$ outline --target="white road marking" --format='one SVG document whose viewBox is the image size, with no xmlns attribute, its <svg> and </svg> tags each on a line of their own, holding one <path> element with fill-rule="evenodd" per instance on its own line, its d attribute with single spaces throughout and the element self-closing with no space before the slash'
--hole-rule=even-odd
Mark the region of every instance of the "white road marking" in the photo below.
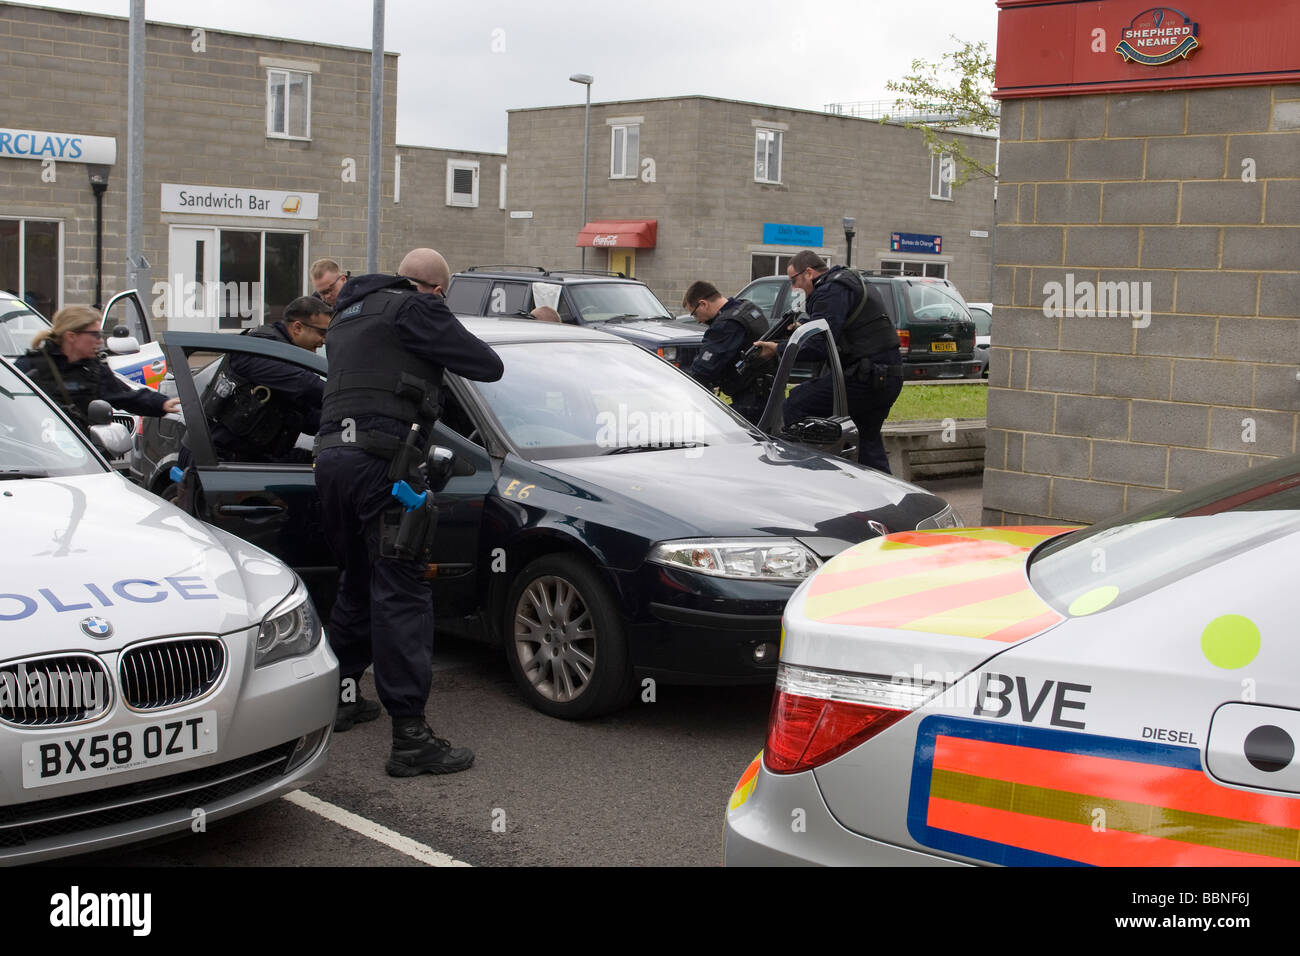
<svg viewBox="0 0 1300 956">
<path fill-rule="evenodd" d="M 467 867 L 471 865 L 409 838 L 358 815 L 313 796 L 300 790 L 285 795 L 283 799 L 313 813 L 430 866 L 445 867 Z"/>
</svg>

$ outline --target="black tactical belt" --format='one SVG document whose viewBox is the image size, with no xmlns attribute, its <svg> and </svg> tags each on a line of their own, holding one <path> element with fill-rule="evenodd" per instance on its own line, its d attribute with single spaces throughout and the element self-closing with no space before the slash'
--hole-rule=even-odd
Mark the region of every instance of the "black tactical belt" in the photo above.
<svg viewBox="0 0 1300 956">
<path fill-rule="evenodd" d="M 351 439 L 345 439 L 343 430 L 316 437 L 314 448 L 314 456 L 329 448 L 344 447 L 356 448 L 386 460 L 391 460 L 402 446 L 402 439 L 381 432 L 367 431 L 358 432 Z"/>
</svg>

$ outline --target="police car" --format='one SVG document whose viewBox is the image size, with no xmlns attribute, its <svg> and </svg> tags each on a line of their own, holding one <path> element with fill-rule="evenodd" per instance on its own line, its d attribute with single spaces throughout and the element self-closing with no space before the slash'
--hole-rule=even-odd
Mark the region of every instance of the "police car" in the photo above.
<svg viewBox="0 0 1300 956">
<path fill-rule="evenodd" d="M 1300 863 L 1300 659 L 1290 598 L 1300 546 L 1300 458 L 1289 458 L 1079 531 L 1061 527 L 1011 527 L 900 533 L 864 542 L 832 559 L 801 585 L 787 606 L 776 691 L 765 748 L 741 777 L 726 814 L 725 857 L 728 864 L 1278 865 Z"/>
<path fill-rule="evenodd" d="M 208 825 L 210 821 L 299 787 L 323 768 L 336 706 L 338 669 L 304 585 L 290 569 L 263 551 L 199 522 L 115 474 L 69 421 L 8 362 L 0 359 L 0 523 L 6 536 L 0 570 L 0 863 L 35 861 Z"/>
</svg>

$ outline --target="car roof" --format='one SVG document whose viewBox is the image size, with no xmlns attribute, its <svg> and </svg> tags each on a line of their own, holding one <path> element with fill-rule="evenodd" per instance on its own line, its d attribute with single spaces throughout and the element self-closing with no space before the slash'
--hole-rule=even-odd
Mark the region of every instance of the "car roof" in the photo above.
<svg viewBox="0 0 1300 956">
<path fill-rule="evenodd" d="M 489 345 L 511 344 L 519 342 L 541 342 L 564 341 L 611 343 L 640 348 L 632 342 L 596 328 L 511 316 L 494 317 L 462 315 L 457 315 L 467 330 Z"/>
<path fill-rule="evenodd" d="M 635 284 L 645 286 L 644 282 L 634 277 L 614 275 L 602 272 L 585 272 L 578 270 L 557 270 L 549 271 L 539 267 L 517 266 L 519 267 L 473 267 L 454 274 L 453 278 L 473 278 L 508 279 L 530 282 L 542 281 L 560 284 L 582 282 Z"/>
</svg>

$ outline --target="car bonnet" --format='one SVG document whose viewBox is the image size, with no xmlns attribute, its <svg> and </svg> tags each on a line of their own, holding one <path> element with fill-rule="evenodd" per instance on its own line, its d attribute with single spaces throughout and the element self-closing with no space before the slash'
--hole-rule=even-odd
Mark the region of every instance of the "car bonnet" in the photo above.
<svg viewBox="0 0 1300 956">
<path fill-rule="evenodd" d="M 0 524 L 6 532 L 0 587 L 0 635 L 4 658 L 88 646 L 107 651 L 146 637 L 177 634 L 226 633 L 257 622 L 294 587 L 293 573 L 273 557 L 237 539 L 218 535 L 177 508 L 111 474 L 13 481 L 0 483 Z"/>
</svg>

